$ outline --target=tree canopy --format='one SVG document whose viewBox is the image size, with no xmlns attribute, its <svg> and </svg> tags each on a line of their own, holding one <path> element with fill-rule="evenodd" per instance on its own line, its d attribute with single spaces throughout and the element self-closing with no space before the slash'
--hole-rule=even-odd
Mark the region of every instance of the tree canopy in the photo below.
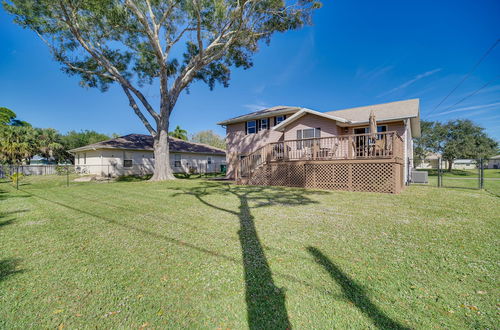
<svg viewBox="0 0 500 330">
<path fill-rule="evenodd" d="M 174 131 L 169 132 L 169 136 L 170 136 L 183 140 L 188 140 L 187 133 L 187 131 L 183 129 L 182 129 L 178 124 L 174 130 Z"/>
<path fill-rule="evenodd" d="M 322 6 L 317 0 L 298 0 L 294 2 L 281 0 L 89 0 L 12 0 L 4 2 L 5 9 L 13 15 L 15 22 L 36 32 L 48 46 L 55 59 L 62 64 L 63 72 L 80 77 L 82 86 L 95 87 L 105 92 L 111 83 L 118 83 L 125 93 L 131 107 L 155 140 L 155 171 L 152 180 L 173 178 L 168 162 L 168 137 L 169 120 L 180 93 L 194 81 L 204 81 L 212 90 L 217 82 L 228 87 L 232 67 L 250 68 L 252 64 L 251 56 L 259 49 L 260 42 L 269 43 L 271 36 L 275 33 L 299 28 L 311 22 L 311 12 Z M 159 108 L 155 109 L 141 90 L 142 84 L 158 82 L 160 99 Z"/>
<path fill-rule="evenodd" d="M 451 120 L 446 123 L 421 121 L 422 137 L 415 140 L 415 145 L 414 152 L 416 158 L 424 159 L 430 152 L 440 154 L 443 159 L 448 161 L 450 170 L 453 160 L 458 159 L 471 159 L 487 158 L 498 153 L 498 142 L 489 137 L 486 133 L 483 128 L 475 124 L 470 120 L 465 120 L 460 119 L 456 120 Z"/>
<path fill-rule="evenodd" d="M 226 143 L 223 137 L 222 137 L 211 130 L 204 130 L 206 131 L 201 131 L 192 135 L 190 140 L 193 142 L 201 143 L 205 144 L 210 145 L 217 148 L 226 149 Z"/>
<path fill-rule="evenodd" d="M 0 127 L 1 125 L 20 126 L 31 126 L 30 124 L 17 118 L 17 116 L 15 112 L 5 107 L 0 107 Z"/>
</svg>

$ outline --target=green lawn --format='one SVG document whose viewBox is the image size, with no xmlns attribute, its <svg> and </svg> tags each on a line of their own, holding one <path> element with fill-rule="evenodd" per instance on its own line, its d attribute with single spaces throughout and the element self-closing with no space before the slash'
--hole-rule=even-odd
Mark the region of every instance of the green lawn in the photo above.
<svg viewBox="0 0 500 330">
<path fill-rule="evenodd" d="M 314 191 L 301 189 L 236 186 L 198 179 L 159 183 L 141 182 L 73 183 L 67 188 L 62 177 L 26 177 L 18 192 L 8 183 L 0 184 L 0 328 L 126 328 L 298 328 L 498 328 L 500 205 L 498 197 L 483 191 L 467 189 L 439 189 L 427 186 L 410 186 L 400 195 L 366 193 Z"/>
</svg>

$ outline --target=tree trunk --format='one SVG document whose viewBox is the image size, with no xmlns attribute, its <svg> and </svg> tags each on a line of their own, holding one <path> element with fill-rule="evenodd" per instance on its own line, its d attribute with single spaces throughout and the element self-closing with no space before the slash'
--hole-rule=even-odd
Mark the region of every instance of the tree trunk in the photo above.
<svg viewBox="0 0 500 330">
<path fill-rule="evenodd" d="M 170 166 L 169 157 L 168 129 L 160 129 L 154 139 L 154 153 L 155 161 L 154 172 L 152 177 L 149 181 L 159 181 L 170 180 L 175 179 L 172 170 Z"/>
<path fill-rule="evenodd" d="M 448 160 L 448 172 L 451 172 L 452 168 L 453 160 Z"/>
</svg>

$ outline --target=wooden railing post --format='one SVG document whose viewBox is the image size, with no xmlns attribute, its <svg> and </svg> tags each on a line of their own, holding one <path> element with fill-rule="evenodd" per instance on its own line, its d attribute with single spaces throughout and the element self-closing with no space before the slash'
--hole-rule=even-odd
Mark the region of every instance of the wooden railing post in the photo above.
<svg viewBox="0 0 500 330">
<path fill-rule="evenodd" d="M 350 134 L 348 137 L 348 159 L 353 159 L 353 150 L 352 137 Z"/>
</svg>

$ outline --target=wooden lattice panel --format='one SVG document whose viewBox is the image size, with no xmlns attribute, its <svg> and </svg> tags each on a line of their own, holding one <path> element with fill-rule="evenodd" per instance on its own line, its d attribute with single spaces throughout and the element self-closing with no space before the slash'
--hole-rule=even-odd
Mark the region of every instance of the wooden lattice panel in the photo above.
<svg viewBox="0 0 500 330">
<path fill-rule="evenodd" d="M 253 185 L 270 185 L 270 166 L 268 165 L 262 165 L 254 170 L 251 174 L 248 184 Z"/>
<path fill-rule="evenodd" d="M 270 178 L 271 182 L 271 185 L 280 186 L 288 186 L 289 179 L 288 181 L 289 172 L 288 174 L 289 168 L 288 163 L 280 163 L 278 164 L 273 164 L 271 167 L 271 174 Z"/>
<path fill-rule="evenodd" d="M 289 186 L 298 187 L 305 187 L 306 185 L 306 181 L 305 183 L 306 178 L 304 168 L 305 165 L 301 164 L 302 165 L 296 165 L 290 164 L 288 167 L 288 174 L 289 172 L 287 185 Z"/>
<path fill-rule="evenodd" d="M 388 192 L 394 192 L 395 188 L 395 181 L 393 164 L 389 163 L 359 163 L 353 164 L 352 173 L 352 189 L 355 191 Z"/>
<path fill-rule="evenodd" d="M 262 185 L 283 186 L 304 187 L 318 189 L 363 191 L 393 193 L 398 193 L 403 189 L 402 176 L 402 164 L 391 162 L 377 162 L 363 161 L 359 162 L 311 161 L 303 161 L 299 162 L 280 162 L 262 165 L 252 171 L 248 181 L 241 181 L 237 183 L 246 183 L 252 185 Z"/>
</svg>

